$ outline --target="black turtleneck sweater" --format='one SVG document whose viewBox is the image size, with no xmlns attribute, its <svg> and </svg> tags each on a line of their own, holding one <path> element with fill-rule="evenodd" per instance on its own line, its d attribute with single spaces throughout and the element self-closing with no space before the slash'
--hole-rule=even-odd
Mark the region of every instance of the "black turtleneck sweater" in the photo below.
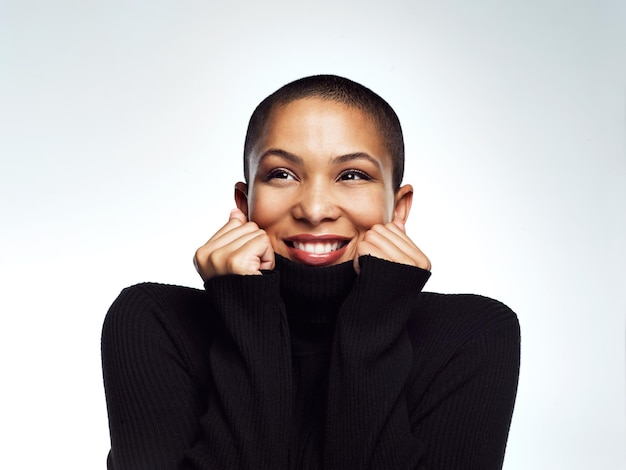
<svg viewBox="0 0 626 470">
<path fill-rule="evenodd" d="M 502 463 L 516 392 L 519 367 L 519 327 L 515 313 L 497 301 L 475 295 L 445 295 L 420 292 L 430 273 L 420 269 L 369 257 L 360 258 L 361 272 L 357 277 L 350 263 L 324 268 L 296 264 L 277 256 L 276 269 L 257 276 L 222 276 L 206 282 L 205 291 L 161 284 L 141 284 L 124 290 L 108 312 L 103 329 L 102 357 L 111 439 L 108 469 L 429 469 L 500 469 Z"/>
</svg>

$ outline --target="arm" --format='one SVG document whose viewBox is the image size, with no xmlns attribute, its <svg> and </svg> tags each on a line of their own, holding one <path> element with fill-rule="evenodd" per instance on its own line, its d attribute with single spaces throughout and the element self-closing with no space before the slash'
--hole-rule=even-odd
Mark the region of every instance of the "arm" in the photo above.
<svg viewBox="0 0 626 470">
<path fill-rule="evenodd" d="M 291 373 L 290 342 L 286 317 L 279 296 L 278 273 L 266 273 L 262 276 L 227 276 L 214 278 L 204 284 L 214 303 L 214 308 L 221 321 L 222 331 L 214 340 L 210 352 L 210 366 L 212 377 L 212 392 L 208 397 L 207 411 L 201 420 L 201 438 L 197 446 L 187 454 L 198 468 L 234 469 L 249 468 L 268 469 L 287 468 L 287 446 L 291 416 Z"/>
<path fill-rule="evenodd" d="M 509 308 L 494 300 L 472 295 L 433 296 L 420 308 L 431 312 L 432 317 L 445 317 L 453 314 L 453 321 L 439 323 L 439 327 L 428 335 L 418 330 L 427 326 L 416 321 L 412 326 L 416 355 L 422 356 L 414 368 L 422 376 L 412 381 L 407 391 L 413 431 L 426 445 L 425 461 L 427 468 L 501 469 L 517 390 L 520 353 L 520 333 L 517 318 Z M 439 345 L 428 344 L 427 335 Z M 438 358 L 432 362 L 423 356 Z"/>
<path fill-rule="evenodd" d="M 198 252 L 195 261 L 209 295 L 196 292 L 203 300 L 192 305 L 171 296 L 172 288 L 160 287 L 167 292 L 154 292 L 144 286 L 127 289 L 111 307 L 104 325 L 102 343 L 103 366 L 112 444 L 108 467 L 117 469 L 166 468 L 238 469 L 243 468 L 283 468 L 286 457 L 286 442 L 291 380 L 288 331 L 283 307 L 279 297 L 278 274 L 267 273 L 261 277 L 260 269 L 273 262 L 273 252 L 267 246 L 265 233 L 234 214 L 226 225 Z M 243 267 L 247 272 L 234 272 Z"/>
<path fill-rule="evenodd" d="M 391 263 L 372 257 L 361 257 L 359 261 L 361 272 L 350 295 L 344 303 L 338 317 L 330 369 L 326 429 L 325 462 L 328 469 L 352 468 L 357 469 L 395 469 L 408 468 L 408 462 L 423 451 L 423 445 L 416 441 L 412 435 L 404 390 L 411 368 L 413 352 L 406 327 L 416 296 L 407 293 L 419 292 L 430 274 L 422 269 Z"/>
<path fill-rule="evenodd" d="M 425 301 L 419 290 L 428 277 L 426 271 L 365 256 L 360 259 L 361 272 L 354 289 L 342 308 L 338 320 L 330 374 L 326 439 L 326 468 L 383 469 L 465 469 L 488 470 L 501 468 L 515 396 L 519 363 L 519 328 L 514 314 L 500 303 L 476 296 L 441 296 L 434 301 L 429 296 Z"/>
<path fill-rule="evenodd" d="M 285 468 L 287 464 L 292 400 L 290 341 L 285 309 L 279 294 L 279 274 L 265 271 L 274 267 L 274 253 L 267 234 L 254 223 L 248 221 L 241 211 L 233 210 L 227 223 L 207 243 L 197 250 L 194 262 L 212 302 L 212 308 L 219 320 L 220 332 L 215 338 L 210 349 L 211 391 L 208 397 L 207 411 L 201 422 L 201 438 L 198 445 L 188 453 L 188 457 L 198 468 L 251 468 L 266 469 Z"/>
<path fill-rule="evenodd" d="M 355 267 L 360 275 L 338 318 L 329 381 L 325 458 L 327 468 L 384 469 L 501 469 L 516 391 L 519 368 L 519 328 L 515 315 L 503 305 L 493 301 L 488 305 L 483 301 L 471 308 L 469 298 L 465 298 L 457 305 L 442 307 L 442 301 L 426 308 L 422 304 L 420 292 L 429 276 L 430 261 L 406 234 L 403 220 L 396 216 L 392 223 L 372 227 L 359 246 Z M 467 313 L 467 318 L 446 319 L 460 313 Z M 456 327 L 460 336 L 450 335 Z M 432 327 L 439 321 L 439 329 Z"/>
<path fill-rule="evenodd" d="M 194 370 L 202 367 L 199 355 L 186 347 L 190 341 L 177 341 L 182 328 L 174 326 L 176 322 L 171 306 L 186 304 L 182 291 L 177 291 L 172 302 L 164 286 L 139 285 L 124 290 L 109 310 L 105 320 L 102 335 L 102 362 L 111 440 L 111 449 L 108 462 L 108 469 L 176 469 L 182 464 L 183 452 L 194 444 L 199 428 L 199 419 L 205 406 L 201 376 Z M 199 324 L 194 326 L 205 331 Z"/>
<path fill-rule="evenodd" d="M 208 295 L 193 290 L 194 302 L 189 301 L 190 290 L 170 286 L 142 285 L 126 289 L 111 307 L 105 321 L 102 339 L 102 358 L 111 438 L 110 469 L 151 469 L 200 468 L 204 469 L 281 468 L 285 459 L 291 395 L 289 340 L 278 295 L 278 274 L 269 273 L 263 276 L 224 276 L 207 282 Z"/>
</svg>

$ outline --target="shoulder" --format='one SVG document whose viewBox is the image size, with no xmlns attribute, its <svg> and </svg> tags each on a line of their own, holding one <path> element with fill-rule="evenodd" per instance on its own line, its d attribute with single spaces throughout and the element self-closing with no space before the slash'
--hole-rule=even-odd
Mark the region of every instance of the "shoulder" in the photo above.
<svg viewBox="0 0 626 470">
<path fill-rule="evenodd" d="M 207 369 L 208 350 L 216 333 L 216 328 L 206 292 L 186 287 L 152 283 L 142 283 L 123 289 L 107 312 L 102 329 L 101 348 L 105 384 L 114 391 L 116 386 L 125 387 L 129 383 L 142 382 L 147 377 L 164 377 L 182 368 L 200 388 L 208 383 Z"/>
<path fill-rule="evenodd" d="M 113 305 L 114 307 L 120 304 L 125 306 L 131 304 L 136 307 L 149 306 L 161 308 L 165 308 L 170 307 L 174 308 L 198 306 L 207 302 L 206 293 L 202 290 L 183 286 L 155 283 L 141 283 L 123 289 Z"/>
<path fill-rule="evenodd" d="M 199 289 L 183 286 L 148 282 L 137 284 L 124 288 L 119 295 L 118 300 L 125 300 L 128 298 L 138 298 L 151 299 L 157 302 L 177 300 L 187 300 L 198 299 L 204 296 L 204 291 Z"/>
<path fill-rule="evenodd" d="M 205 330 L 211 326 L 210 303 L 207 293 L 202 290 L 187 287 L 154 283 L 143 283 L 124 288 L 110 307 L 105 317 L 103 329 L 103 340 L 108 336 L 119 336 L 122 330 L 125 337 L 152 334 L 165 330 L 167 334 L 174 337 L 194 335 L 195 330 Z"/>
<path fill-rule="evenodd" d="M 208 301 L 206 292 L 198 289 L 180 286 L 155 283 L 141 283 L 123 289 L 108 311 L 107 318 L 113 316 L 139 314 L 149 311 L 153 313 L 167 312 L 171 315 L 180 311 L 191 312 L 201 309 L 207 305 Z"/>
<path fill-rule="evenodd" d="M 412 316 L 409 323 L 409 329 L 413 337 L 422 340 L 424 335 L 439 338 L 441 343 L 456 348 L 475 340 L 487 336 L 519 342 L 520 328 L 517 316 L 513 310 L 500 301 L 479 295 L 471 294 L 443 294 L 427 292 L 422 292 L 419 297 L 418 307 Z"/>
<path fill-rule="evenodd" d="M 413 350 L 412 387 L 411 396 L 419 397 L 424 391 L 423 387 L 454 389 L 466 380 L 481 380 L 483 384 L 496 383 L 503 384 L 513 397 L 517 384 L 520 359 L 520 327 L 516 314 L 507 306 L 501 302 L 484 296 L 469 294 L 441 294 L 425 292 L 420 294 L 418 303 L 408 323 L 408 333 Z"/>
<path fill-rule="evenodd" d="M 445 315 L 468 320 L 472 319 L 489 323 L 495 322 L 495 323 L 511 321 L 517 321 L 517 316 L 509 307 L 500 301 L 480 295 L 474 294 L 444 294 L 429 292 L 421 292 L 420 304 L 423 309 Z"/>
</svg>

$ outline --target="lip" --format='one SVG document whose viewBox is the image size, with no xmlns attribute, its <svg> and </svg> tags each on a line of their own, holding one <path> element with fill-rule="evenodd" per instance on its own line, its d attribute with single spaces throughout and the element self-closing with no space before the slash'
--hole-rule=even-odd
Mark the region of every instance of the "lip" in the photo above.
<svg viewBox="0 0 626 470">
<path fill-rule="evenodd" d="M 327 266 L 336 263 L 345 253 L 349 244 L 350 238 L 342 236 L 330 234 L 321 235 L 301 234 L 284 239 L 290 259 L 300 263 L 315 266 Z M 339 247 L 331 251 L 320 253 L 314 253 L 310 251 L 306 251 L 295 246 L 297 244 L 332 244 L 337 243 Z"/>
</svg>

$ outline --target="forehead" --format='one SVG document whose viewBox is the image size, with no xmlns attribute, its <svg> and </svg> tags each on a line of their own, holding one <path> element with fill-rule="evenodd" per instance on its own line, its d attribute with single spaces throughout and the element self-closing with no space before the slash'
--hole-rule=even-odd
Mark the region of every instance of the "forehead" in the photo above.
<svg viewBox="0 0 626 470">
<path fill-rule="evenodd" d="M 292 152 L 325 154 L 329 157 L 358 152 L 365 152 L 380 160 L 384 164 L 390 164 L 391 158 L 379 129 L 374 120 L 369 114 L 353 106 L 319 98 L 303 98 L 281 105 L 275 106 L 265 124 L 254 149 L 253 155 L 260 155 L 268 149 L 277 147 Z"/>
</svg>

